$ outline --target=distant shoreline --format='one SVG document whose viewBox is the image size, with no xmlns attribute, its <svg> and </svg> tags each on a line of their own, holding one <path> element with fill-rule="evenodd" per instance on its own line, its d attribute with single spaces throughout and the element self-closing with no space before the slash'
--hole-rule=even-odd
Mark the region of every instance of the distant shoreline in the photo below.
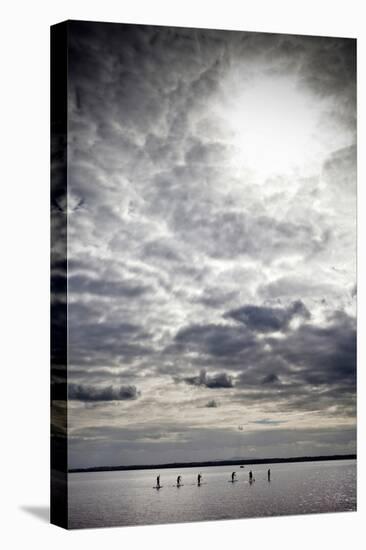
<svg viewBox="0 0 366 550">
<path fill-rule="evenodd" d="M 349 454 L 347 455 L 313 456 L 308 456 L 284 458 L 246 459 L 242 459 L 193 462 L 181 462 L 162 464 L 130 465 L 124 466 L 104 466 L 84 468 L 79 468 L 69 469 L 68 473 L 106 472 L 111 471 L 147 470 L 183 468 L 199 468 L 219 466 L 227 466 L 265 464 L 287 463 L 320 461 L 343 460 L 357 460 L 357 454 Z"/>
</svg>

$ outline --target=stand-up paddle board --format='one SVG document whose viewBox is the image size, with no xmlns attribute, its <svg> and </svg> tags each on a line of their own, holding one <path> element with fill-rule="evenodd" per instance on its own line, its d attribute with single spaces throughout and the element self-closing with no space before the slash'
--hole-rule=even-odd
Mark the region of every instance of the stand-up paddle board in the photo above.
<svg viewBox="0 0 366 550">
<path fill-rule="evenodd" d="M 164 487 L 162 486 L 154 486 L 153 489 L 156 489 L 158 490 Z"/>
</svg>

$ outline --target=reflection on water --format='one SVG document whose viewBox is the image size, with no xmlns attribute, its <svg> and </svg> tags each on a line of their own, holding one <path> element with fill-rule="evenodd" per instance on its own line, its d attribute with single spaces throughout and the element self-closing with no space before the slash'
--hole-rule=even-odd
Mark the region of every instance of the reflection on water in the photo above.
<svg viewBox="0 0 366 550">
<path fill-rule="evenodd" d="M 171 523 L 297 514 L 346 511 L 356 511 L 356 460 L 336 461 L 244 466 L 244 470 L 236 466 L 237 482 L 231 483 L 231 473 L 235 467 L 225 466 L 204 468 L 200 470 L 194 468 L 113 472 L 77 473 L 69 475 L 69 528 Z M 154 488 L 158 473 L 162 487 L 159 491 Z M 201 471 L 203 484 L 197 488 L 197 475 Z M 182 475 L 182 487 L 176 488 L 177 475 Z M 249 483 L 249 470 L 253 471 L 254 483 Z M 271 468 L 271 482 L 267 480 L 267 469 Z"/>
</svg>

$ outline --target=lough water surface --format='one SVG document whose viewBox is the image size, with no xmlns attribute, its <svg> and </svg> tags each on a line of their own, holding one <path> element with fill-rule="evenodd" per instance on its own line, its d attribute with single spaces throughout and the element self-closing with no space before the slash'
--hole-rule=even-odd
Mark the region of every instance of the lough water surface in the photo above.
<svg viewBox="0 0 366 550">
<path fill-rule="evenodd" d="M 82 528 L 187 522 L 299 514 L 350 511 L 356 511 L 356 460 L 351 460 L 336 461 L 249 465 L 244 468 L 225 466 L 202 468 L 192 468 L 128 471 L 74 473 L 69 475 L 69 528 Z M 175 485 L 178 474 L 182 476 L 183 485 L 178 489 Z M 154 488 L 158 473 L 162 487 L 159 491 Z M 234 468 L 238 479 L 236 483 L 229 482 Z M 203 485 L 197 487 L 197 475 L 202 472 Z M 249 484 L 248 474 L 251 469 L 256 482 Z M 267 481 L 267 469 L 271 468 L 271 482 Z"/>
</svg>

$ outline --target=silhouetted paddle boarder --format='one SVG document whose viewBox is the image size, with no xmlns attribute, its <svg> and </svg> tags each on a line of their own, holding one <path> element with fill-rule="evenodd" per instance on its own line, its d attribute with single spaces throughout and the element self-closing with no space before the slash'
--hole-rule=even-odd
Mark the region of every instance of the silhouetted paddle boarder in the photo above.
<svg viewBox="0 0 366 550">
<path fill-rule="evenodd" d="M 249 473 L 249 482 L 252 483 L 253 481 L 253 474 L 251 470 Z"/>
<path fill-rule="evenodd" d="M 180 487 L 181 483 L 181 478 L 180 474 L 177 478 L 177 487 Z"/>
<path fill-rule="evenodd" d="M 271 471 L 269 468 L 267 472 L 267 477 L 269 483 L 271 480 Z"/>
<path fill-rule="evenodd" d="M 160 475 L 158 475 L 156 479 L 156 488 L 160 489 L 161 488 L 160 481 Z"/>
<path fill-rule="evenodd" d="M 236 481 L 236 472 L 232 472 L 231 476 L 231 480 L 232 482 Z"/>
<path fill-rule="evenodd" d="M 198 474 L 197 481 L 198 486 L 202 485 L 201 484 L 202 475 L 200 474 Z"/>
</svg>

